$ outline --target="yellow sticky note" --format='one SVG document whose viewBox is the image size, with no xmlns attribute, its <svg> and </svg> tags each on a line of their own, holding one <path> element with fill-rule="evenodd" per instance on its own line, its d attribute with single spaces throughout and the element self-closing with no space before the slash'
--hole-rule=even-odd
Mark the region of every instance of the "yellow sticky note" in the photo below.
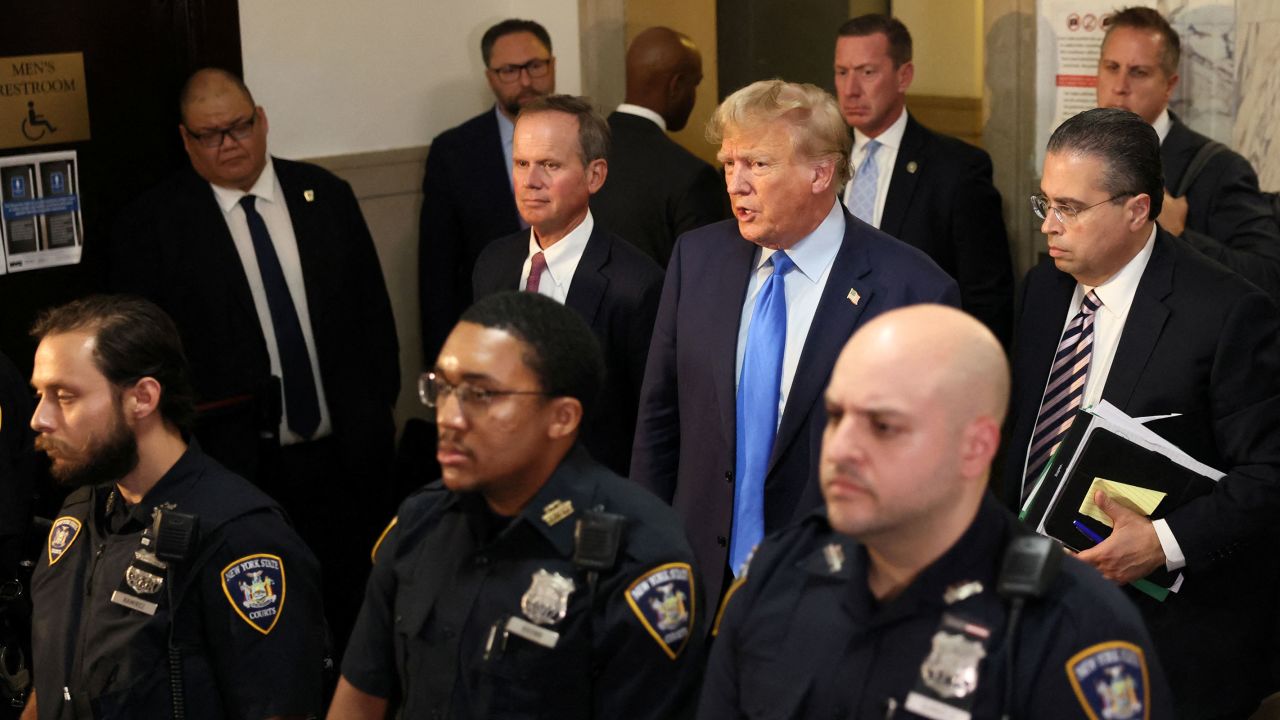
<svg viewBox="0 0 1280 720">
<path fill-rule="evenodd" d="M 1127 506 L 1144 515 L 1150 515 L 1165 497 L 1166 493 L 1142 487 L 1095 477 L 1079 509 L 1079 513 L 1092 518 L 1109 527 L 1113 526 L 1111 519 L 1094 503 L 1094 496 L 1100 489 L 1111 499 Z"/>
</svg>

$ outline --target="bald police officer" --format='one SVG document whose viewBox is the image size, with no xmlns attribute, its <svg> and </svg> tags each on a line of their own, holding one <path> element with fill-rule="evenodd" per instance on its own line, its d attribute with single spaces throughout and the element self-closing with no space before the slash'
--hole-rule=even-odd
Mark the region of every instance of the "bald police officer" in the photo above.
<svg viewBox="0 0 1280 720">
<path fill-rule="evenodd" d="M 820 474 L 825 506 L 803 522 L 766 539 L 725 600 L 700 708 L 702 718 L 833 716 L 867 718 L 994 718 L 1167 717 L 1171 709 L 1167 690 L 1139 615 L 1118 590 L 1081 562 L 1066 557 L 1046 539 L 1029 537 L 985 490 L 989 467 L 996 450 L 1009 390 L 1008 368 L 999 342 L 978 321 L 946 306 L 922 305 L 888 312 L 867 324 L 844 346 L 828 386 Z M 1052 577 L 1041 597 L 1007 598 L 1001 563 L 1007 547 L 1028 541 L 1041 555 L 1019 555 L 1018 567 L 1043 568 L 1029 577 Z"/>
<path fill-rule="evenodd" d="M 577 443 L 583 414 L 597 394 L 602 372 L 601 353 L 593 334 L 574 311 L 540 294 L 510 292 L 489 296 L 466 311 L 444 344 L 434 367 L 419 383 L 423 401 L 435 409 L 443 478 L 406 500 L 376 548 L 366 599 L 349 644 L 329 718 L 383 718 L 391 706 L 403 717 L 679 718 L 691 713 L 702 665 L 702 594 L 678 517 L 658 499 L 591 459 Z"/>
</svg>

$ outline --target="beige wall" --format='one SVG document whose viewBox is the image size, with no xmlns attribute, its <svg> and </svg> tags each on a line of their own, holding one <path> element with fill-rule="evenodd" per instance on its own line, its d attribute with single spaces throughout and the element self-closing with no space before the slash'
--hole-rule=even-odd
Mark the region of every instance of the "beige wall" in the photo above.
<svg viewBox="0 0 1280 720">
<path fill-rule="evenodd" d="M 892 0 L 893 13 L 910 29 L 914 47 L 915 78 L 911 90 L 913 94 L 952 97 L 981 97 L 983 92 L 983 0 Z"/>
<path fill-rule="evenodd" d="M 695 154 L 714 164 L 717 149 L 705 141 L 704 134 L 705 125 L 718 103 L 716 15 L 716 0 L 631 0 L 626 6 L 626 37 L 627 43 L 644 29 L 656 25 L 665 25 L 688 35 L 698 46 L 702 55 L 704 80 L 698 89 L 696 105 L 686 128 L 672 135 L 675 140 Z"/>
</svg>

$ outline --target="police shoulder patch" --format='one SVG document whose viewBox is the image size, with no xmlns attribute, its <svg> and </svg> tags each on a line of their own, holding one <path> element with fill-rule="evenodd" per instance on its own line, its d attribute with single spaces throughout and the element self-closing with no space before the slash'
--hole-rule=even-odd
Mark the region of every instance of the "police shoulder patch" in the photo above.
<svg viewBox="0 0 1280 720">
<path fill-rule="evenodd" d="M 254 629 L 265 635 L 270 633 L 282 614 L 286 591 L 286 581 L 284 563 L 279 556 L 260 553 L 243 557 L 230 563 L 221 572 L 222 589 L 235 612 Z"/>
<path fill-rule="evenodd" d="M 75 541 L 82 527 L 82 523 L 79 519 L 69 516 L 63 516 L 56 519 L 52 524 L 48 538 L 47 549 L 49 565 L 52 566 L 58 562 Z"/>
<path fill-rule="evenodd" d="M 693 631 L 696 604 L 692 567 L 686 563 L 668 563 L 652 569 L 635 580 L 625 591 L 626 601 L 643 626 L 670 658 L 676 659 L 687 643 Z"/>
<path fill-rule="evenodd" d="M 1135 644 L 1121 641 L 1112 641 L 1093 645 L 1072 656 L 1066 663 L 1066 673 L 1073 689 L 1089 720 L 1126 720 L 1149 717 L 1150 712 L 1148 671 L 1143 650 Z"/>
</svg>

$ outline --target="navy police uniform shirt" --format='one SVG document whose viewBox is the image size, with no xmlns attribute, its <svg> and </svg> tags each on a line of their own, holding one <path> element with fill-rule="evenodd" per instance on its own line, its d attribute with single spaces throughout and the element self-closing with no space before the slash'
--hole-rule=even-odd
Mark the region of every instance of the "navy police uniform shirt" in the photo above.
<svg viewBox="0 0 1280 720">
<path fill-rule="evenodd" d="M 129 507 L 111 485 L 83 488 L 71 494 L 54 523 L 33 580 L 34 679 L 40 720 L 75 718 L 156 718 L 172 716 L 170 636 L 178 652 L 186 718 L 264 718 L 275 715 L 303 715 L 320 712 L 324 635 L 318 563 L 270 498 L 195 449 L 189 449 L 138 504 Z M 183 560 L 166 562 L 140 552 L 155 508 L 198 516 L 198 541 Z"/>
<path fill-rule="evenodd" d="M 1016 519 L 987 496 L 974 521 L 960 540 L 893 599 L 880 603 L 867 586 L 868 555 L 864 546 L 832 530 L 822 511 L 765 541 L 724 601 L 699 710 L 699 718 L 1000 718 L 1007 683 L 1005 641 L 1008 606 L 995 590 L 1005 546 L 1016 530 Z M 1119 590 L 1081 562 L 1067 557 L 1045 597 L 1027 600 L 1016 638 L 1012 718 L 1094 718 L 1155 720 L 1172 716 L 1169 694 L 1141 618 Z"/>
<path fill-rule="evenodd" d="M 643 489 L 615 475 L 575 447 L 520 514 L 506 519 L 491 512 L 479 494 L 450 492 L 437 481 L 407 499 L 377 545 L 366 598 L 344 658 L 343 676 L 360 691 L 390 700 L 404 718 L 676 718 L 691 715 L 701 674 L 703 598 L 697 588 L 691 552 L 674 512 Z M 575 529 L 593 509 L 625 517 L 617 557 L 607 569 L 590 570 L 575 561 Z"/>
</svg>

